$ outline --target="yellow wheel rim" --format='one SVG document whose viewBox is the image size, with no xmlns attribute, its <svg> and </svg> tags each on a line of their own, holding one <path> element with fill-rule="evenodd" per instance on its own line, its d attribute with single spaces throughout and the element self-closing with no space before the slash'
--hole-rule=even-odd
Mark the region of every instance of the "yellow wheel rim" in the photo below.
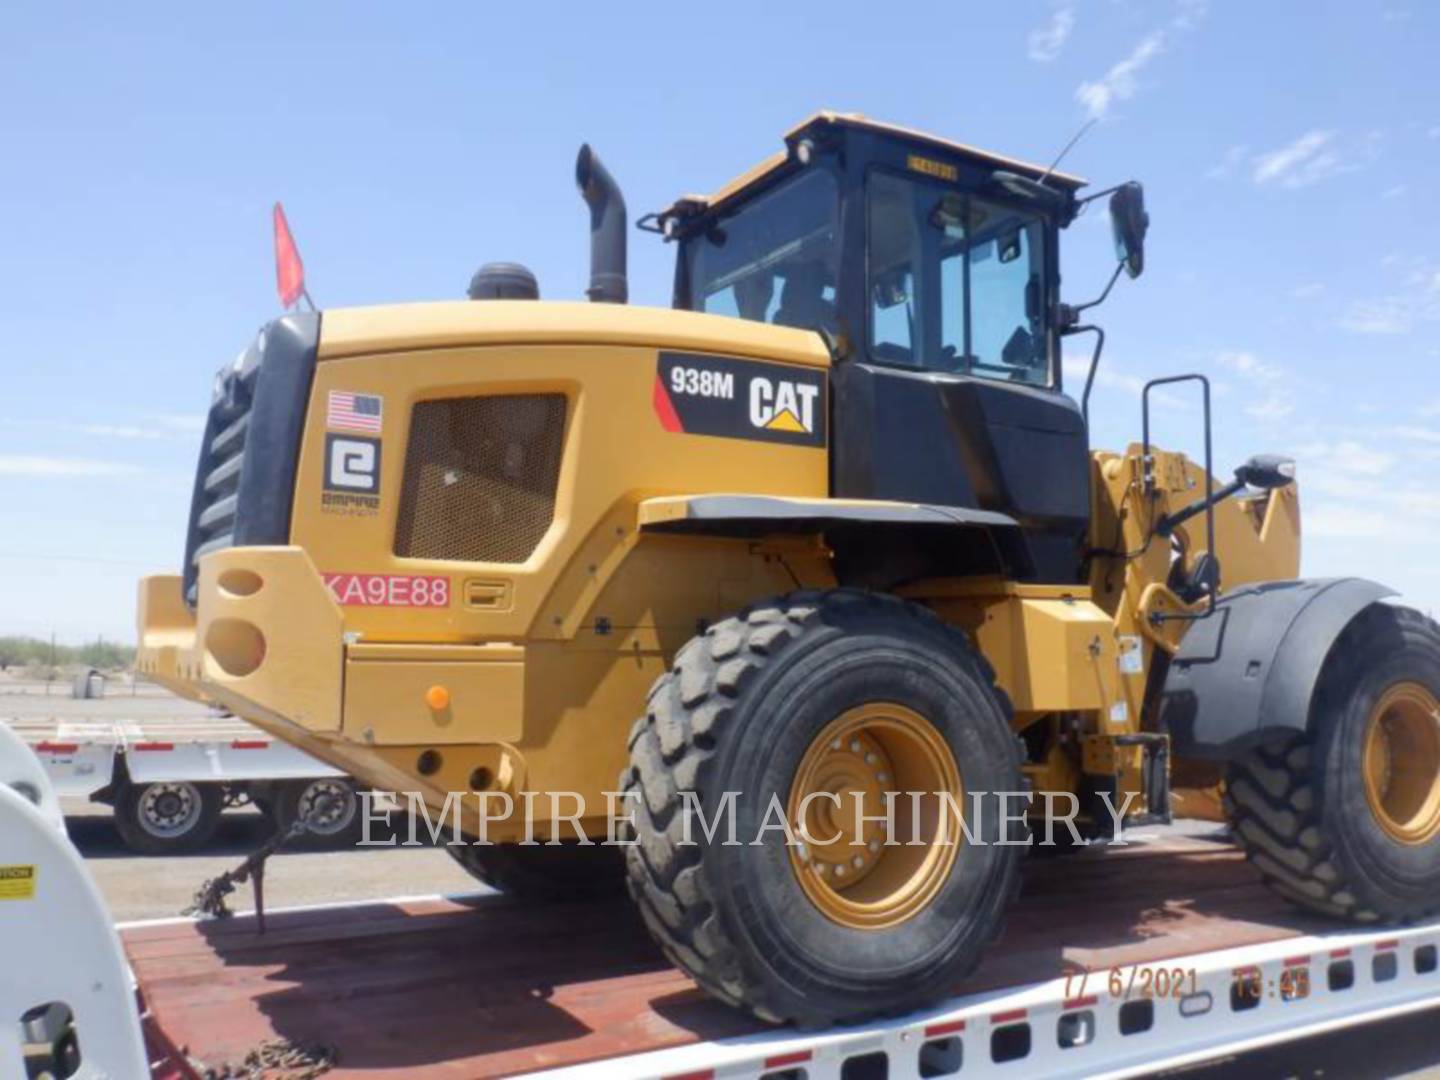
<svg viewBox="0 0 1440 1080">
<path fill-rule="evenodd" d="M 1388 835 L 1407 845 L 1422 845 L 1440 834 L 1440 701 L 1428 688 L 1412 682 L 1402 682 L 1389 688 L 1376 703 L 1367 722 L 1363 752 L 1363 770 L 1367 801 L 1377 822 Z"/>
<path fill-rule="evenodd" d="M 796 770 L 786 810 L 799 843 L 790 848 L 791 867 L 808 899 L 830 920 L 852 929 L 880 929 L 897 925 L 918 913 L 934 898 L 951 873 L 963 837 L 953 812 L 936 793 L 948 793 L 961 808 L 963 791 L 955 755 L 935 727 L 915 711 L 893 703 L 872 703 L 849 710 L 823 728 L 810 745 Z M 895 792 L 893 822 L 886 823 L 886 792 Z M 926 793 L 916 800 L 909 792 Z"/>
</svg>

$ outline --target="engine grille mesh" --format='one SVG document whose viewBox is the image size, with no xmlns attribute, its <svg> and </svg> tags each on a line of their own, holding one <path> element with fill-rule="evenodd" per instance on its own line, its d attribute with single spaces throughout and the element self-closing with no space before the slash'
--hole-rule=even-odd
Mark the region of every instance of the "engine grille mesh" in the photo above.
<svg viewBox="0 0 1440 1080">
<path fill-rule="evenodd" d="M 397 556 L 463 561 L 522 563 L 532 554 L 553 520 L 564 433 L 567 400 L 563 394 L 520 394 L 448 399 L 417 403 L 412 414 L 395 546 Z"/>
</svg>

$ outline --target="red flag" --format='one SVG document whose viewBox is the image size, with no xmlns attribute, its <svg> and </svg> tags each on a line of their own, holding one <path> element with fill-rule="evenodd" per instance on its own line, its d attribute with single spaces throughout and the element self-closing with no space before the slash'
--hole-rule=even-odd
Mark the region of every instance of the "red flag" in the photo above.
<svg viewBox="0 0 1440 1080">
<path fill-rule="evenodd" d="M 277 288 L 282 307 L 289 308 L 295 305 L 305 290 L 303 263 L 291 232 L 281 202 L 274 205 L 273 217 Z"/>
</svg>

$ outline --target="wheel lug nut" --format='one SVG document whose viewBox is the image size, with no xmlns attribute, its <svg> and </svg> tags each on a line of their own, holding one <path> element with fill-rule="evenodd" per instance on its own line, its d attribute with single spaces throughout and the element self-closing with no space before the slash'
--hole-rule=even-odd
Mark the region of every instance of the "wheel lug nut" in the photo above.
<svg viewBox="0 0 1440 1080">
<path fill-rule="evenodd" d="M 837 865 L 835 868 L 835 873 L 837 877 L 843 877 L 847 872 L 847 868 L 843 865 Z"/>
<path fill-rule="evenodd" d="M 873 853 L 880 851 L 880 844 L 878 840 L 871 840 L 868 845 L 868 849 Z"/>
<path fill-rule="evenodd" d="M 851 752 L 858 754 L 862 748 L 861 743 L 857 740 L 852 740 L 849 747 Z"/>
<path fill-rule="evenodd" d="M 874 752 L 865 754 L 865 764 L 873 766 L 877 764 L 879 760 L 877 755 Z"/>
<path fill-rule="evenodd" d="M 865 862 L 864 857 L 860 855 L 856 855 L 852 861 L 856 869 L 862 868 Z"/>
<path fill-rule="evenodd" d="M 876 781 L 882 784 L 888 783 L 890 778 L 887 772 L 882 771 L 876 774 Z"/>
</svg>

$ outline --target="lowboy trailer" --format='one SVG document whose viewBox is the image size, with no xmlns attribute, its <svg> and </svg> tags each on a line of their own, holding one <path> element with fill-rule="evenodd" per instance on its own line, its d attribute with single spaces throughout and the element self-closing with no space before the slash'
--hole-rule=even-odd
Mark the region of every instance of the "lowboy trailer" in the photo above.
<svg viewBox="0 0 1440 1080">
<path fill-rule="evenodd" d="M 179 918 L 111 926 L 98 892 L 68 839 L 43 767 L 10 733 L 0 732 L 0 998 L 0 1014 L 23 1020 L 0 1028 L 0 1076 L 55 1076 L 182 1079 L 216 1075 L 250 1057 L 290 1069 L 257 1075 L 360 1077 L 370 1080 L 539 1075 L 575 1080 L 838 1080 L 961 1076 L 1133 1077 L 1440 1007 L 1440 922 L 1395 929 L 1344 929 L 1293 909 L 1265 888 L 1234 846 L 1210 837 L 1166 838 L 1063 859 L 1030 859 L 1024 893 L 998 946 L 948 1000 L 920 1012 L 820 1032 L 766 1026 L 709 998 L 666 960 L 622 904 L 597 911 L 593 901 L 536 906 L 497 895 L 418 897 L 271 912 L 263 936 L 250 916 L 208 922 Z"/>
<path fill-rule="evenodd" d="M 143 854 L 164 854 L 194 849 L 209 840 L 224 809 L 251 801 L 281 826 L 309 813 L 320 798 L 334 799 L 313 823 L 315 839 L 337 843 L 354 840 L 360 828 L 359 804 L 352 781 L 340 771 L 232 715 L 170 715 L 137 713 L 116 718 L 7 717 L 0 710 L 0 720 L 35 752 L 58 796 L 99 802 L 112 806 L 119 835 L 131 849 Z"/>
</svg>

